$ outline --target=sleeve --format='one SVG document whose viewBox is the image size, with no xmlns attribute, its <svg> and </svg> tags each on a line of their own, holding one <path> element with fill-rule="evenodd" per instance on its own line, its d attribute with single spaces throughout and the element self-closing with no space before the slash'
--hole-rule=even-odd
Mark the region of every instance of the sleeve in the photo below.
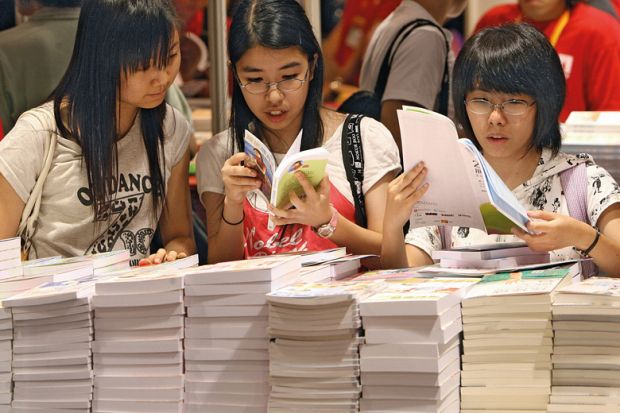
<svg viewBox="0 0 620 413">
<path fill-rule="evenodd" d="M 402 41 L 395 53 L 382 101 L 391 100 L 398 100 L 415 102 L 427 108 L 432 109 L 441 86 L 446 56 L 446 49 L 444 37 L 436 28 L 428 26 L 416 29 Z"/>
<path fill-rule="evenodd" d="M 387 174 L 394 171 L 398 172 L 401 170 L 399 152 L 393 137 L 387 128 L 379 122 L 371 118 L 365 117 L 361 123 L 362 142 L 364 157 L 364 171 L 363 192 L 365 193 Z"/>
<path fill-rule="evenodd" d="M 589 164 L 587 167 L 588 185 L 587 200 L 588 198 L 587 211 L 590 221 L 593 225 L 597 225 L 601 215 L 607 208 L 616 203 L 620 203 L 620 187 L 613 177 L 602 167 L 595 164 Z"/>
<path fill-rule="evenodd" d="M 180 162 L 188 148 L 190 139 L 193 132 L 190 124 L 181 112 L 174 108 L 168 105 L 167 107 L 166 128 L 166 136 L 170 136 L 172 138 L 168 141 L 168 145 L 170 148 L 171 157 L 169 161 L 173 167 Z"/>
<path fill-rule="evenodd" d="M 13 128 L 0 143 L 0 173 L 12 187 L 25 204 L 35 184 L 43 166 L 43 161 L 45 157 L 45 148 L 51 132 L 37 125 L 37 122 L 33 122 L 35 115 L 28 112 L 21 116 Z"/>
<path fill-rule="evenodd" d="M 432 251 L 442 249 L 441 235 L 437 226 L 429 226 L 427 227 L 411 228 L 405 236 L 405 243 L 411 245 L 418 247 L 430 256 Z"/>
<path fill-rule="evenodd" d="M 221 169 L 228 158 L 234 154 L 229 142 L 229 131 L 225 131 L 218 134 L 205 142 L 201 147 L 196 157 L 196 162 L 197 188 L 200 195 L 205 192 L 211 192 L 220 194 L 224 194 L 224 187 Z"/>
</svg>

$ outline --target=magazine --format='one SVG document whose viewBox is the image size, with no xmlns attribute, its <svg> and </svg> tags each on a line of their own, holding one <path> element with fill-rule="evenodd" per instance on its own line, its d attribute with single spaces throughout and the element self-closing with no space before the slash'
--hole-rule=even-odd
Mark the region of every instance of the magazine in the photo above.
<svg viewBox="0 0 620 413">
<path fill-rule="evenodd" d="M 420 161 L 424 161 L 428 169 L 427 180 L 430 186 L 426 194 L 416 205 L 410 218 L 411 227 L 419 227 L 433 225 L 459 226 L 477 228 L 491 234 L 510 234 L 513 227 L 517 227 L 527 231 L 526 225 L 529 221 L 525 208 L 521 205 L 514 195 L 488 163 L 470 139 L 459 139 L 455 125 L 448 117 L 425 109 L 405 106 L 403 110 L 398 110 L 398 115 L 402 139 L 404 170 L 408 171 Z"/>
<path fill-rule="evenodd" d="M 254 135 L 246 129 L 245 136 L 244 152 L 251 158 L 245 162 L 245 166 L 257 170 L 258 178 L 262 180 L 263 184 L 258 192 L 264 196 L 266 202 L 270 203 L 278 208 L 287 208 L 290 202 L 289 193 L 294 192 L 301 196 L 304 192 L 302 188 L 294 174 L 298 171 L 302 172 L 314 187 L 317 187 L 326 174 L 327 159 L 330 154 L 325 148 L 321 147 L 300 151 L 301 132 L 285 156 L 277 167 L 275 159 L 268 147 Z"/>
</svg>

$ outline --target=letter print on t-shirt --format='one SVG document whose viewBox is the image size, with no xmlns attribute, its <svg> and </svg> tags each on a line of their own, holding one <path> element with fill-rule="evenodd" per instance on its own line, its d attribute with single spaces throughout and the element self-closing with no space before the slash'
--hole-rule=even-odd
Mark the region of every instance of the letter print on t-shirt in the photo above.
<svg viewBox="0 0 620 413">
<path fill-rule="evenodd" d="M 114 178 L 109 181 L 109 190 L 116 195 L 95 218 L 95 222 L 102 223 L 101 227 L 103 231 L 91 244 L 83 254 L 92 254 L 112 251 L 119 239 L 124 243 L 124 249 L 130 250 L 130 255 L 147 255 L 154 232 L 153 228 L 148 227 L 140 229 L 135 232 L 128 229 L 131 222 L 140 212 L 144 204 L 145 197 L 153 191 L 151 177 L 147 175 L 121 173 L 118 179 Z M 77 197 L 80 203 L 86 206 L 92 206 L 93 198 L 90 188 L 82 187 L 77 191 Z"/>
</svg>

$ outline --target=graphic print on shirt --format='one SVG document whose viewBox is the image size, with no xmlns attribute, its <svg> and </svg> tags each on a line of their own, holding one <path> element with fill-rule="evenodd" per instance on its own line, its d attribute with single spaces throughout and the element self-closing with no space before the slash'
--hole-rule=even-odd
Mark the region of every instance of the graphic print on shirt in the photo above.
<svg viewBox="0 0 620 413">
<path fill-rule="evenodd" d="M 147 255 L 154 232 L 154 228 L 146 227 L 133 232 L 127 228 L 135 217 L 139 214 L 144 203 L 145 197 L 153 191 L 151 177 L 147 175 L 121 173 L 118 179 L 113 178 L 109 186 L 114 197 L 95 218 L 95 222 L 104 222 L 106 228 L 102 234 L 97 237 L 85 251 L 85 255 L 112 251 L 119 239 L 124 243 L 124 249 L 130 250 L 131 257 L 137 254 Z M 81 187 L 77 193 L 77 198 L 82 205 L 92 207 L 93 197 L 89 187 Z"/>
</svg>

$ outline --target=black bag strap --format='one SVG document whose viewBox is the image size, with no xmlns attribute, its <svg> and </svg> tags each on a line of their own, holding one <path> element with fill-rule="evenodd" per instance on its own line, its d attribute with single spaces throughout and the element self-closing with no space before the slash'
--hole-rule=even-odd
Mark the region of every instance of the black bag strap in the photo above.
<svg viewBox="0 0 620 413">
<path fill-rule="evenodd" d="M 449 59 L 450 45 L 446 36 L 442 28 L 432 21 L 425 19 L 416 19 L 402 26 L 396 35 L 385 56 L 380 69 L 374 91 L 376 96 L 380 99 L 382 98 L 386 88 L 392 62 L 396 51 L 400 45 L 409 34 L 418 27 L 429 26 L 433 26 L 437 28 L 444 38 L 446 49 L 446 58 L 444 64 L 444 69 L 442 81 L 442 85 L 437 97 L 437 111 L 442 114 L 447 115 L 448 111 L 449 93 Z"/>
<path fill-rule="evenodd" d="M 352 192 L 355 210 L 355 223 L 363 228 L 367 228 L 367 220 L 365 208 L 364 195 L 362 190 L 362 186 L 364 178 L 364 159 L 360 128 L 361 121 L 364 116 L 357 114 L 349 114 L 343 124 L 341 145 L 344 167 Z"/>
</svg>

